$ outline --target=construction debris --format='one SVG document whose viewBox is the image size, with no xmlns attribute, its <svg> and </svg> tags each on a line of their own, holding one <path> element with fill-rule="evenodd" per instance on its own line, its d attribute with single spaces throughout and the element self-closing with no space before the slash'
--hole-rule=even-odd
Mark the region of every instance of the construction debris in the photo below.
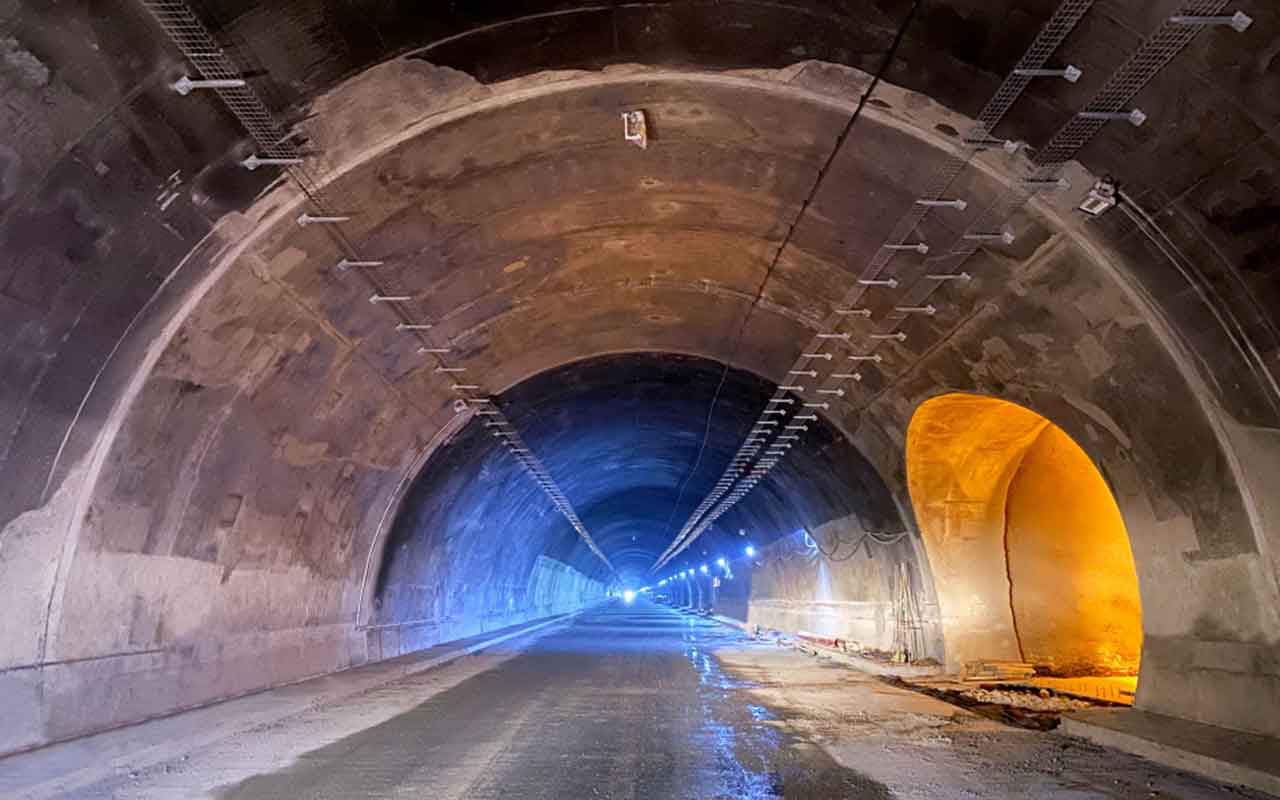
<svg viewBox="0 0 1280 800">
<path fill-rule="evenodd" d="M 991 660 L 984 659 L 966 662 L 963 666 L 960 679 L 967 682 L 983 682 L 1021 680 L 1034 677 L 1036 673 L 1035 666 L 1022 662 Z"/>
</svg>

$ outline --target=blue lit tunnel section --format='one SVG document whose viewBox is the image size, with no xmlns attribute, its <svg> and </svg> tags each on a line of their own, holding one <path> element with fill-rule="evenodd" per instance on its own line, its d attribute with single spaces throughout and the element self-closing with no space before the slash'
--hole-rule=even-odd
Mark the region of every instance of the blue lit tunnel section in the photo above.
<svg viewBox="0 0 1280 800">
<path fill-rule="evenodd" d="M 392 529 L 378 579 L 375 604 L 378 625 L 426 619 L 442 626 L 483 619 L 487 626 L 557 613 L 591 596 L 642 590 L 666 594 L 673 576 L 725 579 L 737 560 L 751 558 L 771 541 L 794 530 L 854 514 L 870 530 L 902 530 L 902 522 L 886 486 L 861 455 L 824 419 L 811 428 L 804 441 L 771 476 L 659 574 L 651 567 L 699 501 L 710 491 L 775 387 L 750 373 L 730 369 L 710 415 L 723 372 L 721 364 L 687 356 L 648 353 L 610 356 L 578 362 L 535 376 L 504 393 L 497 401 L 564 491 L 618 574 L 610 575 L 537 488 L 475 418 L 430 457 L 412 485 Z"/>
</svg>

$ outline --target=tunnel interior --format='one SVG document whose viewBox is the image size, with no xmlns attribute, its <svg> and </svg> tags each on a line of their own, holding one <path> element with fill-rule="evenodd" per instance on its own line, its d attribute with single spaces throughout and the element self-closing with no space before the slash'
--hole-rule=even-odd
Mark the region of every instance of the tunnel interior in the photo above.
<svg viewBox="0 0 1280 800">
<path fill-rule="evenodd" d="M 1052 675 L 1141 675 L 1136 710 L 1254 735 L 1280 737 L 1280 220 L 1280 6 L 1240 0 L 1251 25 L 1176 22 L 1186 3 L 754 0 L 598 4 L 564 0 L 446 4 L 141 0 L 71 3 L 13 0 L 0 17 L 0 518 L 0 691 L 17 723 L 0 731 L 0 754 L 30 749 L 596 607 L 616 590 L 677 587 L 678 605 L 753 629 L 820 636 L 889 662 L 956 673 L 976 659 L 1028 662 Z M 777 450 L 750 450 L 762 418 L 785 408 L 810 413 Z M 225 83 L 182 92 L 180 80 L 217 74 Z"/>
<path fill-rule="evenodd" d="M 602 588 L 635 590 L 656 584 L 663 574 L 652 567 L 698 503 L 707 494 L 777 387 L 764 378 L 702 358 L 670 353 L 639 352 L 595 357 L 538 374 L 509 388 L 496 401 L 544 460 L 617 572 L 596 558 L 496 439 L 484 416 L 475 416 L 430 455 L 407 493 L 387 541 L 376 590 L 377 618 L 383 623 L 503 614 L 510 605 L 525 606 L 525 597 L 504 594 L 532 577 L 540 556 L 557 561 Z M 747 544 L 763 550 L 776 539 L 801 528 L 851 517 L 868 529 L 894 534 L 906 529 L 887 486 L 867 460 L 829 422 L 818 421 L 770 482 L 719 520 L 665 571 L 695 570 L 720 558 L 738 558 Z M 443 612 L 435 603 L 475 604 Z"/>
</svg>

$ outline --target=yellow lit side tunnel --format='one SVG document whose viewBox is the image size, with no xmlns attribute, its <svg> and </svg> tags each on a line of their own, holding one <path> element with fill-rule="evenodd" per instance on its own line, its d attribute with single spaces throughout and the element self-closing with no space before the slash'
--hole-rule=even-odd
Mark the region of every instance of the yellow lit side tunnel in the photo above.
<svg viewBox="0 0 1280 800">
<path fill-rule="evenodd" d="M 1142 641 L 1141 610 L 1135 566 L 1124 524 L 1110 489 L 1088 456 L 1065 432 L 1035 412 L 1009 402 L 967 394 L 947 394 L 922 403 L 912 419 L 907 438 L 907 466 L 910 494 L 937 585 L 948 666 L 955 670 L 975 660 L 1026 661 L 1050 675 L 1137 675 Z"/>
</svg>

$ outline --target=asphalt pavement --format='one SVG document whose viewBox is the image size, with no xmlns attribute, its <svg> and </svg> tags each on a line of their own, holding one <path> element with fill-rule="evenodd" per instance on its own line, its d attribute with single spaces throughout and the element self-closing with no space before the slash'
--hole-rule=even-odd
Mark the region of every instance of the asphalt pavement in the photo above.
<svg viewBox="0 0 1280 800">
<path fill-rule="evenodd" d="M 741 648 L 743 635 L 719 624 L 640 600 L 633 604 L 616 603 L 585 613 L 564 629 L 541 638 L 518 655 L 435 696 L 407 712 L 311 752 L 279 771 L 258 775 L 219 791 L 220 797 L 242 800 L 276 798 L 597 798 L 890 798 L 886 787 L 836 763 L 821 748 L 789 738 L 767 708 L 752 703 L 744 685 L 723 673 L 709 650 L 730 641 Z"/>
</svg>

